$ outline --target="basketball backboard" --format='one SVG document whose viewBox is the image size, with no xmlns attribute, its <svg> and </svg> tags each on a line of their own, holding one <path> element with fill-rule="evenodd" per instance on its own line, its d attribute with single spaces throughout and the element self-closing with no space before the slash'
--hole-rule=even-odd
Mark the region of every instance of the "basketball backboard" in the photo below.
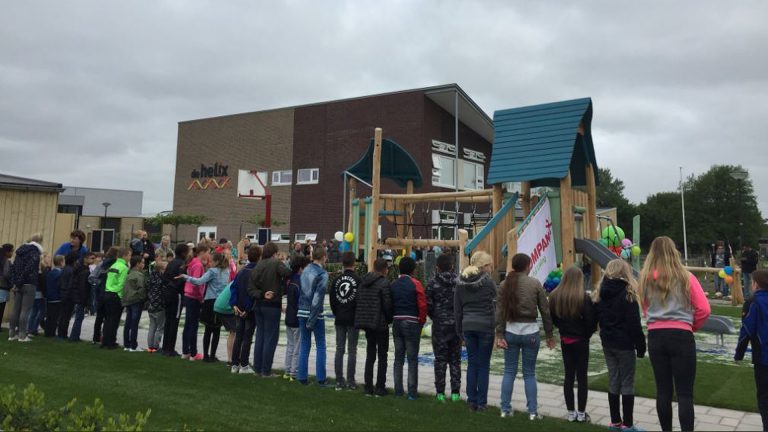
<svg viewBox="0 0 768 432">
<path fill-rule="evenodd" d="M 266 187 L 268 176 L 268 172 L 258 172 L 246 170 L 239 170 L 238 175 L 238 182 L 237 187 L 238 197 L 242 198 L 259 199 L 263 199 L 267 194 Z"/>
</svg>

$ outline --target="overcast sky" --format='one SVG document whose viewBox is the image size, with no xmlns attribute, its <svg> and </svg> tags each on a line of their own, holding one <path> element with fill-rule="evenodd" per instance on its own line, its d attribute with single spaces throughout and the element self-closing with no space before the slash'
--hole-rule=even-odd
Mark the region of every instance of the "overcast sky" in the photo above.
<svg viewBox="0 0 768 432">
<path fill-rule="evenodd" d="M 768 217 L 768 151 L 764 130 L 768 119 L 768 2 L 661 2 L 358 1 L 247 1 L 207 2 L 182 0 L 130 2 L 70 1 L 4 2 L 0 14 L 0 172 L 80 186 L 144 190 L 144 213 L 171 209 L 178 121 L 457 82 L 490 116 L 497 109 L 589 96 L 594 102 L 593 132 L 599 166 L 608 167 L 625 182 L 628 197 L 637 204 L 654 192 L 676 189 L 681 164 L 687 174 L 704 172 L 713 164 L 742 164 L 750 171 L 763 215 Z"/>
</svg>

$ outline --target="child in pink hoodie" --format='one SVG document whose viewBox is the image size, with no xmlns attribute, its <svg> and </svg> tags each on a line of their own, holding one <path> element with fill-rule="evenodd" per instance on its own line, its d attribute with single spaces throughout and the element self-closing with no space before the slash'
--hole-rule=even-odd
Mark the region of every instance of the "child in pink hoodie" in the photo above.
<svg viewBox="0 0 768 432">
<path fill-rule="evenodd" d="M 653 369 L 657 392 L 657 411 L 662 431 L 672 431 L 672 403 L 673 389 L 677 393 L 679 418 L 681 429 L 685 431 L 694 430 L 694 410 L 693 391 L 696 367 L 696 347 L 693 332 L 699 330 L 710 315 L 710 305 L 698 280 L 684 268 L 674 243 L 669 237 L 658 237 L 653 242 L 639 279 L 640 296 L 648 325 L 648 351 Z"/>
<path fill-rule="evenodd" d="M 187 281 L 184 286 L 184 307 L 186 311 L 185 322 L 183 333 L 182 359 L 187 359 L 193 361 L 202 360 L 203 356 L 197 352 L 198 329 L 200 314 L 206 288 L 205 284 L 197 285 Z M 197 278 L 201 277 L 206 272 L 203 263 L 209 261 L 210 250 L 207 245 L 201 244 L 194 249 L 194 257 L 187 266 L 186 274 L 192 277 Z"/>
</svg>

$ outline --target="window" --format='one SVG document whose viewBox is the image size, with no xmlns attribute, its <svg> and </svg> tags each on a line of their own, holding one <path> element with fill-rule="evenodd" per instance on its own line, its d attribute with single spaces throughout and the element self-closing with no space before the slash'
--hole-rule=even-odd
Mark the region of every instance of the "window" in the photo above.
<svg viewBox="0 0 768 432">
<path fill-rule="evenodd" d="M 203 240 L 201 239 L 207 238 L 211 240 L 217 240 L 217 226 L 198 226 L 198 241 Z"/>
<path fill-rule="evenodd" d="M 316 241 L 317 235 L 316 233 L 298 233 L 296 234 L 295 235 L 295 241 L 298 242 L 305 242 L 308 240 L 312 241 L 312 242 Z"/>
<path fill-rule="evenodd" d="M 432 172 L 432 182 L 433 186 L 436 186 L 448 188 L 455 188 L 455 159 L 437 154 L 432 154 L 433 167 Z"/>
<path fill-rule="evenodd" d="M 484 189 L 484 165 L 466 161 L 462 161 L 462 181 L 461 188 L 469 190 Z"/>
<path fill-rule="evenodd" d="M 272 180 L 271 184 L 274 186 L 291 185 L 293 180 L 292 179 L 292 170 L 283 170 L 281 171 L 272 171 Z"/>
<path fill-rule="evenodd" d="M 276 243 L 284 243 L 286 244 L 290 242 L 290 235 L 286 234 L 281 234 L 277 233 L 277 234 L 273 233 L 272 235 L 271 233 L 271 242 Z"/>
<path fill-rule="evenodd" d="M 319 183 L 319 168 L 310 168 L 306 169 L 299 169 L 297 172 L 297 185 L 308 184 L 315 184 Z"/>
</svg>

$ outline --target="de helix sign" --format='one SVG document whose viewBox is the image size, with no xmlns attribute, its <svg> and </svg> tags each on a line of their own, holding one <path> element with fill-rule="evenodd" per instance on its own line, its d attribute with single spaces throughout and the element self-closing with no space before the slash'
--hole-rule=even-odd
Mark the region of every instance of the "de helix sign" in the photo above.
<svg viewBox="0 0 768 432">
<path fill-rule="evenodd" d="M 217 162 L 212 165 L 200 164 L 199 169 L 195 168 L 190 172 L 191 181 L 188 187 L 188 190 L 224 189 L 229 187 L 231 179 L 228 173 L 229 166 L 219 162 Z"/>
</svg>

